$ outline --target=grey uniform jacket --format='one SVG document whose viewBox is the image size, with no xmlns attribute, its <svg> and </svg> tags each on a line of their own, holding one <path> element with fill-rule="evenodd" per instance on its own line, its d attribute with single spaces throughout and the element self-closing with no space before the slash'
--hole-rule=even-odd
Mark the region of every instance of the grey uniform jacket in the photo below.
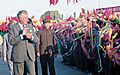
<svg viewBox="0 0 120 75">
<path fill-rule="evenodd" d="M 1 47 L 3 47 L 2 51 L 3 53 L 3 57 L 6 57 L 9 61 L 11 59 L 11 55 L 12 47 L 8 41 L 8 33 L 6 33 L 3 38 L 3 46 Z"/>
<path fill-rule="evenodd" d="M 30 43 L 29 42 L 28 40 L 22 40 L 22 39 L 19 34 L 21 32 L 19 32 L 21 29 L 19 25 L 19 23 L 15 23 L 17 24 L 11 26 L 9 30 L 9 34 L 10 38 L 9 36 L 10 42 L 10 44 L 13 46 L 12 51 L 11 60 L 14 62 L 23 62 L 25 60 L 26 56 L 26 53 L 28 53 L 27 56 L 29 56 L 29 58 L 33 61 L 35 61 L 35 46 L 34 45 L 38 42 L 38 38 L 35 33 L 33 29 L 32 25 L 28 25 L 30 24 L 26 25 L 27 28 L 32 29 L 32 32 L 34 36 L 34 39 L 32 41 L 34 42 Z"/>
</svg>

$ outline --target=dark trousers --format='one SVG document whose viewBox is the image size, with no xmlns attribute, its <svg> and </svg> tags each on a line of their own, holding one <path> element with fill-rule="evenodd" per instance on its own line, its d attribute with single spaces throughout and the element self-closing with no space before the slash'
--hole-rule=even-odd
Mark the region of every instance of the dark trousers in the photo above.
<svg viewBox="0 0 120 75">
<path fill-rule="evenodd" d="M 47 69 L 49 66 L 50 75 L 55 75 L 55 71 L 54 62 L 54 56 L 45 55 L 41 55 L 40 58 L 41 65 L 42 71 L 42 75 L 48 75 L 48 71 Z"/>
<path fill-rule="evenodd" d="M 35 65 L 35 71 L 36 75 L 38 75 L 38 67 L 37 62 L 37 58 L 36 56 Z"/>
</svg>

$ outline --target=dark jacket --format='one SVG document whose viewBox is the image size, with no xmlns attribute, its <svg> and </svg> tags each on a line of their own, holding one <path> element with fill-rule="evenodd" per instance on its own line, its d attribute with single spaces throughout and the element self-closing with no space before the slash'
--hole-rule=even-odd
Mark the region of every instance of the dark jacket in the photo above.
<svg viewBox="0 0 120 75">
<path fill-rule="evenodd" d="M 39 44 L 36 49 L 37 49 L 37 50 L 41 55 L 45 54 L 46 49 L 53 47 L 54 47 L 54 46 L 56 43 L 54 37 L 54 30 L 48 29 L 48 30 L 44 28 L 43 29 L 39 31 L 37 35 L 38 35 L 39 40 Z M 54 53 L 54 48 L 52 48 L 53 50 Z"/>
</svg>

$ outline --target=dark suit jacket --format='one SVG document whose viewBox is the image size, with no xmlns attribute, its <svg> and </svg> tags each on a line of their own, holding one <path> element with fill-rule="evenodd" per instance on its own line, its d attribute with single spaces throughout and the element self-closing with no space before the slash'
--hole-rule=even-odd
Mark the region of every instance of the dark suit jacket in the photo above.
<svg viewBox="0 0 120 75">
<path fill-rule="evenodd" d="M 9 30 L 9 36 L 10 34 L 9 40 L 10 38 L 10 44 L 14 47 L 12 49 L 12 53 L 11 60 L 14 62 L 23 62 L 25 60 L 26 56 L 26 52 L 27 53 L 26 51 L 28 51 L 28 53 L 27 55 L 29 55 L 29 56 L 32 61 L 35 61 L 35 49 L 34 45 L 38 42 L 38 39 L 33 29 L 32 25 L 28 25 L 30 24 L 26 25 L 28 29 L 29 28 L 32 29 L 32 32 L 34 36 L 34 39 L 32 41 L 34 42 L 31 43 L 27 40 L 22 40 L 19 34 L 19 32 L 21 29 L 19 25 L 19 23 L 15 23 L 17 24 L 11 26 Z"/>
</svg>

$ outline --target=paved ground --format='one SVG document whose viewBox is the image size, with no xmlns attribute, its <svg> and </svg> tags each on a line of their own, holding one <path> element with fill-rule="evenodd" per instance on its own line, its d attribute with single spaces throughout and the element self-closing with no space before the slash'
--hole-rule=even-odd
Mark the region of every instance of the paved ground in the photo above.
<svg viewBox="0 0 120 75">
<path fill-rule="evenodd" d="M 61 63 L 62 58 L 61 58 L 60 54 L 55 60 L 56 74 L 57 75 L 89 75 L 91 74 L 86 74 L 82 72 L 75 67 L 68 66 Z M 0 75 L 9 75 L 8 72 L 8 70 L 7 63 L 4 63 L 0 57 Z M 38 67 L 39 73 L 38 71 L 39 75 L 41 75 L 41 69 L 39 61 L 39 58 L 37 64 L 38 62 Z"/>
</svg>

